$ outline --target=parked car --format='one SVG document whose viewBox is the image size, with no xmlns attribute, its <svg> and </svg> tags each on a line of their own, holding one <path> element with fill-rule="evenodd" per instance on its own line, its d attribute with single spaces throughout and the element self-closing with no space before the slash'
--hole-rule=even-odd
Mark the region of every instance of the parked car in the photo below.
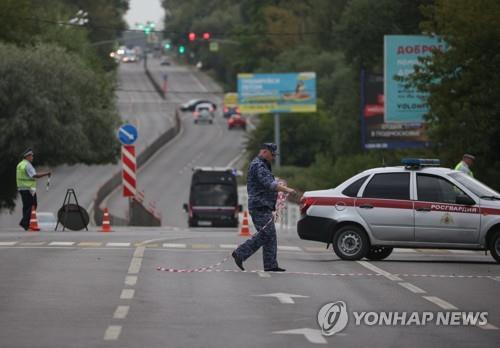
<svg viewBox="0 0 500 348">
<path fill-rule="evenodd" d="M 194 118 L 194 122 L 195 124 L 202 123 L 208 123 L 212 124 L 214 120 L 215 116 L 214 113 L 214 109 L 212 105 L 207 103 L 197 104 L 193 113 Z"/>
<path fill-rule="evenodd" d="M 230 130 L 234 128 L 241 128 L 244 130 L 246 130 L 247 121 L 246 120 L 241 114 L 233 114 L 227 121 L 227 125 L 229 130 Z"/>
<path fill-rule="evenodd" d="M 57 223 L 57 220 L 54 213 L 50 212 L 37 212 L 37 216 L 38 224 L 39 228 L 43 231 L 54 231 L 56 227 Z"/>
<path fill-rule="evenodd" d="M 194 99 L 182 104 L 181 103 L 180 110 L 185 112 L 188 111 L 194 112 L 197 105 L 200 104 L 211 104 L 214 111 L 215 110 L 217 109 L 217 105 L 211 101 L 203 99 Z"/>
<path fill-rule="evenodd" d="M 333 189 L 306 192 L 301 200 L 301 218 L 296 226 L 300 239 L 317 241 L 332 244 L 335 252 L 340 258 L 347 260 L 358 260 L 364 257 L 374 260 L 380 260 L 389 256 L 394 247 L 405 248 L 435 248 L 481 250 L 489 250 L 493 258 L 500 263 L 500 194 L 477 180 L 461 172 L 439 166 L 439 160 L 405 159 L 401 167 L 387 167 L 370 169 L 356 175 Z"/>
</svg>

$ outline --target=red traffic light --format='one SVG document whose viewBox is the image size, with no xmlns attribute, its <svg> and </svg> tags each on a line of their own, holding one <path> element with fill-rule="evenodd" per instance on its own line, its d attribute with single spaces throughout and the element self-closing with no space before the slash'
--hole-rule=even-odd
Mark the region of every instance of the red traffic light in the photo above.
<svg viewBox="0 0 500 348">
<path fill-rule="evenodd" d="M 211 38 L 211 34 L 208 32 L 204 32 L 203 35 L 203 39 L 205 40 L 209 40 Z"/>
<path fill-rule="evenodd" d="M 188 35 L 189 41 L 194 41 L 196 38 L 196 33 L 192 32 L 191 31 Z"/>
</svg>

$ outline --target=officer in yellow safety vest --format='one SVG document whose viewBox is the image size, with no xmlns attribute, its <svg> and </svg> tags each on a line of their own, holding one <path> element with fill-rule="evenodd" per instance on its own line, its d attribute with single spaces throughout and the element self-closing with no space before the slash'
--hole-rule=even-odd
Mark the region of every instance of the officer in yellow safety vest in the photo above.
<svg viewBox="0 0 500 348">
<path fill-rule="evenodd" d="M 24 230 L 28 230 L 30 221 L 32 206 L 36 208 L 37 204 L 36 187 L 36 179 L 46 176 L 50 177 L 51 173 L 50 171 L 38 173 L 36 171 L 32 164 L 34 154 L 32 150 L 29 148 L 23 152 L 23 159 L 18 164 L 16 170 L 16 177 L 17 187 L 22 199 L 23 207 L 23 217 L 19 224 Z"/>
<path fill-rule="evenodd" d="M 462 160 L 456 165 L 455 170 L 460 171 L 472 177 L 474 177 L 473 173 L 470 168 L 474 164 L 475 158 L 475 156 L 468 154 L 464 154 Z"/>
</svg>

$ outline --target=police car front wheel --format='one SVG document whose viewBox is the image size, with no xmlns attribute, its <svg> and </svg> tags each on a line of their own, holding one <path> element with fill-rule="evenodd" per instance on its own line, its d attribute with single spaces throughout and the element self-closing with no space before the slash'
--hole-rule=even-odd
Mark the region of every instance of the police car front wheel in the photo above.
<svg viewBox="0 0 500 348">
<path fill-rule="evenodd" d="M 360 227 L 353 225 L 348 225 L 340 228 L 335 234 L 333 242 L 333 248 L 338 257 L 345 260 L 359 260 L 366 256 L 370 247 L 368 238 L 365 232 Z"/>
</svg>

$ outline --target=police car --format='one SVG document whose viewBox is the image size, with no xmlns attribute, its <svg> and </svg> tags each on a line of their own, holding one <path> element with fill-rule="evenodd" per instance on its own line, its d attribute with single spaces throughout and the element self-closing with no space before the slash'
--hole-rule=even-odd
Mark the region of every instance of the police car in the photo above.
<svg viewBox="0 0 500 348">
<path fill-rule="evenodd" d="M 389 256 L 394 247 L 405 248 L 435 248 L 481 250 L 489 250 L 494 259 L 500 263 L 500 194 L 477 180 L 461 172 L 446 168 L 440 167 L 439 160 L 415 159 L 405 159 L 401 167 L 387 167 L 370 169 L 356 175 L 333 189 L 306 192 L 301 200 L 301 217 L 297 225 L 298 234 L 301 239 L 327 243 L 327 248 L 331 243 L 335 252 L 342 260 L 358 260 L 364 257 L 373 260 L 380 260 Z"/>
</svg>

